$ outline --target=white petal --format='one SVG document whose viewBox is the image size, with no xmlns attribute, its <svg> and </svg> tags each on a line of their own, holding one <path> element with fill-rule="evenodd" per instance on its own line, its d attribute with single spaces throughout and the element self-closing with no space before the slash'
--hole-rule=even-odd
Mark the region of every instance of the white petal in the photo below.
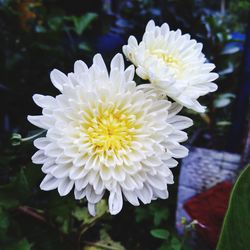
<svg viewBox="0 0 250 250">
<path fill-rule="evenodd" d="M 96 193 L 92 186 L 88 185 L 86 188 L 86 197 L 88 201 L 88 202 L 92 203 L 96 203 L 100 201 L 103 196 L 104 192 L 100 194 L 96 194 Z"/>
<path fill-rule="evenodd" d="M 71 168 L 71 166 L 65 165 L 57 165 L 57 167 L 53 169 L 54 170 L 50 173 L 57 178 L 64 178 L 68 176 L 69 174 L 69 172 Z"/>
<path fill-rule="evenodd" d="M 165 190 L 166 188 L 166 183 L 163 177 L 155 175 L 154 176 L 150 175 L 147 175 L 147 179 L 150 185 L 160 190 Z"/>
<path fill-rule="evenodd" d="M 124 192 L 124 190 L 131 191 L 132 191 L 136 188 L 138 188 L 137 183 L 132 179 L 134 178 L 132 178 L 128 175 L 126 175 L 126 179 L 122 182 L 120 183 L 123 189 Z"/>
<path fill-rule="evenodd" d="M 154 189 L 154 194 L 158 197 L 156 198 L 167 199 L 169 196 L 169 194 L 167 189 L 163 190 Z"/>
<path fill-rule="evenodd" d="M 113 58 L 111 62 L 111 71 L 115 69 L 116 69 L 121 72 L 122 71 L 124 71 L 124 63 L 123 56 L 119 53 L 117 54 L 113 57 Z"/>
<path fill-rule="evenodd" d="M 136 74 L 143 79 L 146 80 L 148 79 L 148 72 L 142 67 L 138 66 L 138 68 L 136 70 Z"/>
<path fill-rule="evenodd" d="M 72 163 L 72 158 L 69 157 L 63 154 L 62 154 L 58 156 L 57 157 L 55 161 L 57 164 L 61 164 L 61 165 L 69 163 Z"/>
<path fill-rule="evenodd" d="M 74 73 L 78 74 L 82 74 L 87 71 L 88 71 L 88 68 L 86 64 L 82 61 L 81 60 L 77 60 L 74 65 Z"/>
<path fill-rule="evenodd" d="M 100 169 L 100 175 L 102 179 L 107 181 L 108 180 L 111 178 L 111 171 L 108 167 L 104 166 L 103 165 Z"/>
<path fill-rule="evenodd" d="M 162 164 L 162 161 L 156 157 L 155 157 L 151 156 L 153 157 L 149 157 L 141 162 L 143 162 L 143 163 L 149 166 L 153 167 L 158 166 Z"/>
<path fill-rule="evenodd" d="M 50 142 L 46 137 L 43 137 L 35 139 L 33 143 L 35 144 L 33 145 L 39 149 L 44 149 Z"/>
<path fill-rule="evenodd" d="M 179 130 L 177 130 L 173 131 L 169 136 L 168 134 L 168 140 L 170 140 L 178 142 L 182 142 L 188 139 L 187 135 L 188 134 L 184 132 Z"/>
<path fill-rule="evenodd" d="M 174 179 L 173 174 L 171 174 L 167 176 L 166 179 L 167 184 L 173 184 L 174 183 Z"/>
<path fill-rule="evenodd" d="M 59 181 L 58 179 L 49 174 L 47 174 L 43 180 L 40 185 L 41 190 L 48 191 L 55 189 L 58 187 Z"/>
<path fill-rule="evenodd" d="M 130 36 L 128 40 L 128 44 L 133 47 L 137 47 L 138 45 L 138 43 L 135 37 L 134 36 Z"/>
<path fill-rule="evenodd" d="M 214 83 L 209 83 L 208 85 L 210 92 L 213 92 L 217 90 L 218 88 L 218 86 Z"/>
<path fill-rule="evenodd" d="M 155 24 L 153 20 L 151 20 L 147 23 L 146 28 L 145 30 L 149 32 L 153 31 L 155 28 Z"/>
<path fill-rule="evenodd" d="M 77 180 L 82 178 L 86 176 L 88 174 L 88 170 L 87 170 L 83 167 L 77 167 L 73 166 L 70 171 L 69 174 L 69 178 L 73 180 Z"/>
<path fill-rule="evenodd" d="M 51 143 L 47 146 L 46 146 L 45 150 L 45 154 L 48 156 L 52 157 L 56 157 L 60 156 L 63 152 L 63 149 L 59 148 L 57 144 L 53 143 Z"/>
<path fill-rule="evenodd" d="M 100 177 L 98 177 L 96 181 L 93 183 L 93 187 L 96 193 L 96 194 L 100 194 L 104 191 L 104 187 L 103 180 L 102 181 Z"/>
<path fill-rule="evenodd" d="M 138 198 L 134 191 L 130 191 L 124 190 L 122 191 L 124 195 L 128 202 L 129 202 L 133 205 L 135 206 L 139 206 L 140 204 L 138 200 Z"/>
<path fill-rule="evenodd" d="M 56 106 L 56 99 L 54 97 L 48 96 L 44 96 L 39 94 L 35 94 L 34 96 L 33 94 L 33 99 L 35 103 L 39 106 L 43 108 L 51 108 Z"/>
<path fill-rule="evenodd" d="M 170 158 L 172 159 L 164 160 L 164 162 L 166 165 L 166 166 L 170 168 L 175 167 L 178 165 L 178 161 L 174 160 L 176 159 Z"/>
<path fill-rule="evenodd" d="M 58 191 L 60 195 L 60 196 L 64 196 L 68 194 L 72 189 L 74 184 L 74 182 L 68 178 L 64 178 L 66 179 L 61 179 L 58 186 Z"/>
<path fill-rule="evenodd" d="M 190 118 L 178 115 L 172 117 L 167 120 L 174 128 L 180 130 L 185 129 L 193 125 L 193 121 Z"/>
<path fill-rule="evenodd" d="M 76 189 L 80 191 L 81 190 L 85 188 L 88 184 L 89 182 L 88 183 L 88 178 L 84 178 L 86 177 L 79 179 L 78 179 L 75 181 L 75 185 Z"/>
<path fill-rule="evenodd" d="M 84 166 L 84 165 L 88 159 L 88 156 L 84 154 L 80 155 L 78 156 L 80 157 L 76 157 L 73 162 L 75 166 L 80 167 L 80 166 Z"/>
<path fill-rule="evenodd" d="M 172 104 L 169 110 L 168 109 L 169 113 L 168 118 L 170 118 L 174 116 L 175 115 L 180 112 L 183 107 L 183 106 L 178 103 L 174 102 L 176 103 L 172 103 Z"/>
<path fill-rule="evenodd" d="M 193 104 L 190 108 L 197 112 L 202 113 L 204 113 L 206 111 L 206 107 L 201 105 L 197 100 L 193 100 Z"/>
<path fill-rule="evenodd" d="M 182 158 L 187 156 L 189 151 L 187 148 L 181 145 L 170 143 L 168 143 L 167 149 L 168 153 L 170 153 L 172 157 L 177 158 Z"/>
<path fill-rule="evenodd" d="M 125 80 L 128 82 L 132 81 L 134 77 L 135 69 L 134 65 L 130 65 L 125 71 L 124 73 L 125 75 Z"/>
<path fill-rule="evenodd" d="M 107 69 L 104 61 L 101 55 L 102 54 L 96 54 L 93 59 L 93 64 L 97 66 L 98 66 L 98 68 L 102 71 L 108 72 L 107 71 Z"/>
<path fill-rule="evenodd" d="M 167 35 L 167 34 L 169 31 L 169 27 L 167 23 L 164 23 L 161 27 L 161 33 L 163 36 Z"/>
<path fill-rule="evenodd" d="M 49 173 L 51 174 L 57 166 L 54 162 L 55 161 L 46 161 L 43 165 L 41 169 L 44 173 L 48 174 Z"/>
<path fill-rule="evenodd" d="M 109 210 L 112 215 L 118 214 L 121 210 L 123 205 L 123 200 L 121 190 L 119 186 L 115 189 L 117 190 L 112 190 L 110 193 L 108 202 L 109 206 Z"/>
<path fill-rule="evenodd" d="M 86 195 L 86 189 L 77 190 L 75 187 L 74 192 L 75 199 L 79 200 L 84 198 Z"/>
<path fill-rule="evenodd" d="M 211 72 L 211 74 L 210 72 L 206 81 L 208 82 L 212 82 L 216 80 L 219 76 L 217 73 Z"/>
<path fill-rule="evenodd" d="M 43 115 L 31 116 L 29 115 L 27 118 L 29 122 L 36 126 L 40 128 L 47 129 L 50 127 L 46 124 L 45 125 L 43 118 L 44 120 L 44 116 Z"/>
<path fill-rule="evenodd" d="M 51 81 L 56 88 L 60 91 L 62 92 L 63 88 L 63 85 L 67 83 L 68 80 L 66 75 L 60 71 L 56 69 L 55 68 L 52 72 L 51 70 L 50 77 Z"/>
<path fill-rule="evenodd" d="M 112 170 L 112 175 L 115 180 L 119 182 L 120 182 L 124 181 L 126 176 L 124 171 L 123 168 L 124 167 L 117 166 L 113 169 Z"/>
<path fill-rule="evenodd" d="M 88 202 L 88 210 L 90 214 L 90 215 L 95 216 L 96 216 L 96 208 L 95 210 L 96 205 L 92 203 Z"/>
<path fill-rule="evenodd" d="M 42 150 L 40 150 L 36 152 L 32 157 L 32 162 L 36 164 L 44 164 L 46 162 L 47 158 L 44 154 L 44 151 Z"/>
<path fill-rule="evenodd" d="M 149 204 L 151 201 L 153 196 L 153 192 L 150 186 L 145 184 L 143 188 L 139 190 L 136 191 L 137 194 L 139 199 L 145 204 Z"/>
</svg>

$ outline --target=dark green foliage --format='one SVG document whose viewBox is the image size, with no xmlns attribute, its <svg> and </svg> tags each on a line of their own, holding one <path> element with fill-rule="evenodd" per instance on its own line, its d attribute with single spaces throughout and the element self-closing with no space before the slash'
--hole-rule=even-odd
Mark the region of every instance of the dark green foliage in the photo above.
<svg viewBox="0 0 250 250">
<path fill-rule="evenodd" d="M 150 232 L 153 237 L 161 239 L 166 240 L 169 238 L 169 232 L 167 230 L 163 229 L 152 229 Z"/>
<path fill-rule="evenodd" d="M 204 51 L 209 61 L 214 62 L 220 75 L 218 92 L 201 100 L 210 109 L 207 114 L 200 116 L 195 113 L 188 113 L 195 119 L 194 134 L 192 141 L 201 146 L 223 148 L 228 129 L 231 122 L 232 104 L 235 98 L 235 91 L 238 82 L 243 40 L 231 34 L 235 32 L 244 32 L 246 13 L 250 6 L 246 0 L 230 1 L 230 6 L 226 6 L 226 15 L 222 10 L 220 1 L 183 1 L 179 0 L 157 1 L 150 0 L 144 1 L 113 1 L 112 7 L 102 5 L 102 1 L 96 0 L 73 1 L 45 0 L 28 1 L 20 0 L 1 0 L 0 5 L 0 155 L 0 250 L 83 250 L 113 249 L 146 250 L 158 249 L 163 250 L 173 250 L 188 249 L 185 241 L 177 236 L 175 231 L 176 185 L 170 187 L 170 198 L 165 201 L 155 201 L 151 204 L 135 208 L 125 202 L 124 208 L 120 214 L 114 217 L 107 214 L 107 204 L 103 200 L 98 207 L 97 216 L 93 218 L 88 214 L 85 201 L 75 201 L 72 195 L 60 197 L 56 191 L 43 192 L 38 188 L 43 176 L 40 167 L 31 164 L 31 157 L 34 152 L 32 141 L 35 137 L 43 135 L 44 131 L 33 131 L 34 127 L 28 123 L 26 118 L 28 114 L 37 114 L 41 112 L 33 103 L 31 96 L 35 93 L 54 95 L 59 94 L 50 83 L 49 72 L 55 67 L 67 73 L 71 71 L 76 60 L 81 59 L 90 65 L 93 55 L 102 51 L 107 61 L 117 52 L 121 52 L 121 45 L 117 46 L 122 40 L 124 45 L 129 35 L 133 34 L 141 38 L 147 21 L 152 18 L 159 24 L 166 21 L 174 29 L 180 28 L 199 41 L 204 43 Z M 244 14 L 238 16 L 239 11 Z"/>
</svg>

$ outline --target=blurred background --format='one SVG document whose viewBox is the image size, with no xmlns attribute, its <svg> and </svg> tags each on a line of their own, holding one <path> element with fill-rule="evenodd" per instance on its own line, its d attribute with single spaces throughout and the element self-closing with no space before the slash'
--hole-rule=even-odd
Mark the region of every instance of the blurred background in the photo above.
<svg viewBox="0 0 250 250">
<path fill-rule="evenodd" d="M 61 250 L 77 249 L 90 250 L 108 249 L 112 250 L 131 249 L 154 250 L 215 249 L 232 185 L 242 167 L 250 162 L 250 109 L 249 104 L 250 82 L 250 33 L 249 20 L 250 0 L 184 0 L 70 0 L 0 0 L 0 164 L 0 250 L 28 250 L 32 249 Z M 191 111 L 182 111 L 194 120 L 194 126 L 188 130 L 189 138 L 187 145 L 190 149 L 190 155 L 174 170 L 175 184 L 169 187 L 170 196 L 168 200 L 159 200 L 136 208 L 127 204 L 119 215 L 112 217 L 106 213 L 107 205 L 103 200 L 98 208 L 97 216 L 93 218 L 88 215 L 85 201 L 77 202 L 71 195 L 62 198 L 55 192 L 43 192 L 38 189 L 43 175 L 39 167 L 32 164 L 30 159 L 35 150 L 31 142 L 39 132 L 27 120 L 27 114 L 40 114 L 39 110 L 32 101 L 32 95 L 36 93 L 56 96 L 57 92 L 50 82 L 49 74 L 52 69 L 57 68 L 66 73 L 72 71 L 74 62 L 80 58 L 90 66 L 93 56 L 97 53 L 101 53 L 108 64 L 115 53 L 121 52 L 122 45 L 126 44 L 129 35 L 135 35 L 140 41 L 147 23 L 151 18 L 159 25 L 166 21 L 174 31 L 179 27 L 185 33 L 190 33 L 192 38 L 203 43 L 203 51 L 209 61 L 215 64 L 220 77 L 217 81 L 218 91 L 199 100 L 208 107 L 207 113 L 201 115 Z"/>
</svg>

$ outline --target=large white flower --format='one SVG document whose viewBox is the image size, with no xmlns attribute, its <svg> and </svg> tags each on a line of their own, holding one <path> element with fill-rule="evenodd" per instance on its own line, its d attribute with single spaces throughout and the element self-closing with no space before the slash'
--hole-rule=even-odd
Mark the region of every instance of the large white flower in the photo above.
<svg viewBox="0 0 250 250">
<path fill-rule="evenodd" d="M 111 70 L 109 74 L 101 55 L 97 54 L 93 60 L 93 64 L 89 69 L 82 60 L 75 63 L 74 72 L 66 75 L 57 70 L 51 71 L 51 80 L 54 85 L 61 93 L 55 97 L 39 95 L 34 95 L 33 99 L 37 105 L 43 108 L 42 115 L 34 116 L 28 116 L 28 120 L 34 125 L 47 130 L 46 137 L 35 139 L 34 144 L 39 150 L 33 155 L 32 159 L 35 164 L 43 164 L 42 170 L 46 175 L 40 186 L 42 190 L 50 190 L 57 189 L 61 196 L 67 195 L 73 188 L 76 199 L 87 198 L 90 214 L 95 214 L 95 204 L 100 201 L 107 189 L 109 193 L 109 210 L 111 214 L 117 214 L 122 208 L 124 198 L 135 206 L 139 205 L 139 200 L 144 203 L 150 203 L 152 199 L 168 197 L 167 184 L 173 184 L 173 176 L 169 168 L 176 166 L 177 162 L 173 158 L 183 158 L 189 151 L 178 143 L 187 139 L 186 133 L 181 130 L 192 125 L 192 120 L 177 114 L 182 107 L 178 104 L 172 104 L 166 100 L 158 99 L 158 95 L 146 86 L 137 87 L 133 80 L 134 74 L 134 67 L 130 66 L 125 71 L 123 58 L 121 54 L 117 54 L 111 61 Z"/>
<path fill-rule="evenodd" d="M 139 76 L 144 79 L 149 79 L 153 86 L 159 88 L 165 94 L 184 106 L 185 106 L 198 112 L 205 112 L 205 107 L 200 105 L 197 98 L 217 89 L 217 85 L 211 82 L 218 78 L 218 74 L 210 72 L 215 68 L 215 65 L 211 63 L 207 63 L 204 54 L 201 52 L 202 48 L 202 44 L 196 42 L 196 40 L 191 39 L 189 34 L 182 35 L 181 30 L 171 31 L 170 32 L 168 24 L 164 23 L 161 27 L 155 25 L 154 21 L 150 20 L 147 25 L 141 42 L 139 44 L 134 36 L 130 36 L 128 40 L 128 45 L 123 46 L 123 51 L 127 58 L 134 63 L 137 67 L 136 71 Z"/>
</svg>

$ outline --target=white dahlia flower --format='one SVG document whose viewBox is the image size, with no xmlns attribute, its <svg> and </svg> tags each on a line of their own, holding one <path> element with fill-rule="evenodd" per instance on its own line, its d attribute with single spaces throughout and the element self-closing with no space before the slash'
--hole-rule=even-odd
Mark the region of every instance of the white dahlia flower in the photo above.
<svg viewBox="0 0 250 250">
<path fill-rule="evenodd" d="M 135 206 L 139 205 L 139 200 L 143 203 L 149 203 L 154 199 L 161 198 L 165 200 L 168 196 L 167 185 L 173 183 L 173 176 L 169 168 L 177 166 L 177 161 L 172 158 L 184 158 L 189 151 L 178 143 L 187 139 L 187 134 L 181 130 L 192 125 L 192 120 L 176 114 L 182 109 L 178 103 L 171 104 L 168 100 L 157 99 L 157 94 L 145 87 L 137 87 L 133 80 L 134 74 L 134 67 L 130 66 L 125 71 L 123 58 L 121 54 L 117 54 L 111 61 L 111 69 L 109 74 L 101 55 L 97 54 L 93 60 L 93 64 L 89 69 L 83 61 L 76 61 L 73 72 L 66 75 L 56 69 L 51 72 L 51 80 L 53 84 L 61 93 L 55 97 L 39 95 L 33 95 L 34 102 L 42 108 L 42 115 L 34 116 L 28 116 L 28 120 L 34 125 L 47 130 L 46 137 L 35 139 L 34 144 L 39 150 L 33 155 L 32 159 L 35 164 L 43 164 L 42 170 L 46 175 L 40 186 L 42 190 L 50 190 L 57 189 L 61 196 L 67 195 L 73 188 L 75 199 L 81 199 L 86 197 L 90 214 L 95 215 L 95 204 L 101 200 L 106 190 L 109 194 L 108 202 L 110 214 L 117 214 L 123 207 L 123 198 Z"/>
<path fill-rule="evenodd" d="M 207 63 L 204 54 L 201 52 L 202 48 L 202 43 L 197 43 L 195 39 L 190 39 L 190 34 L 184 34 L 183 36 L 180 30 L 170 31 L 167 23 L 165 23 L 160 27 L 155 25 L 154 21 L 150 20 L 147 25 L 141 42 L 139 44 L 134 36 L 130 36 L 127 45 L 123 46 L 123 51 L 127 58 L 137 66 L 136 73 L 143 79 L 148 80 L 152 83 L 152 87 L 158 88 L 166 95 L 170 97 L 177 102 L 188 108 L 192 109 L 198 112 L 205 112 L 205 107 L 200 105 L 197 98 L 217 89 L 217 85 L 211 82 L 218 78 L 218 74 L 211 72 L 215 67 L 215 65 L 211 63 Z"/>
</svg>

